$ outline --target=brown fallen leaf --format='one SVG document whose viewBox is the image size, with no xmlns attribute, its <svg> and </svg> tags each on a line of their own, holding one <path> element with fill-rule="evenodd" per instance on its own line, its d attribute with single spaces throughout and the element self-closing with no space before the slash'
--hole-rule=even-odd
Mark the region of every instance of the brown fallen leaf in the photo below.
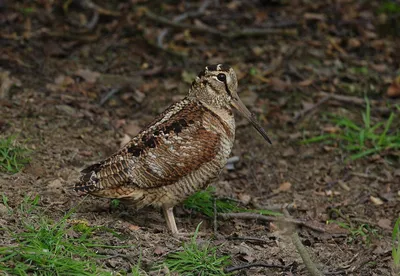
<svg viewBox="0 0 400 276">
<path fill-rule="evenodd" d="M 388 87 L 387 92 L 387 96 L 392 97 L 399 97 L 400 95 L 400 74 L 399 76 L 395 78 L 390 86 Z"/>
<path fill-rule="evenodd" d="M 129 224 L 128 229 L 132 231 L 136 231 L 140 229 L 140 227 L 136 225 L 132 224 Z"/>
<path fill-rule="evenodd" d="M 359 48 L 361 45 L 360 39 L 359 41 L 357 38 L 350 38 L 347 43 L 349 48 Z"/>
<path fill-rule="evenodd" d="M 289 182 L 285 182 L 281 183 L 277 189 L 273 190 L 273 193 L 277 193 L 289 191 L 291 187 L 291 183 Z"/>
<path fill-rule="evenodd" d="M 308 20 L 325 21 L 326 21 L 326 15 L 321 13 L 306 13 L 303 15 L 304 19 Z"/>
<path fill-rule="evenodd" d="M 94 72 L 88 69 L 80 69 L 74 74 L 82 78 L 86 81 L 90 83 L 95 83 L 98 78 L 99 78 L 101 74 L 97 72 Z"/>
<path fill-rule="evenodd" d="M 298 84 L 299 86 L 306 87 L 312 84 L 313 84 L 314 81 L 311 79 L 305 79 L 307 80 L 300 81 Z"/>
<path fill-rule="evenodd" d="M 378 206 L 383 204 L 383 201 L 379 198 L 372 196 L 370 196 L 370 199 L 373 204 L 378 205 Z"/>
<path fill-rule="evenodd" d="M 323 128 L 323 131 L 329 133 L 336 133 L 340 132 L 341 129 L 339 127 L 335 126 L 327 126 Z"/>
<path fill-rule="evenodd" d="M 63 86 L 67 86 L 71 85 L 75 83 L 74 79 L 68 76 L 63 75 L 59 75 L 55 78 L 54 82 L 56 85 Z"/>
<path fill-rule="evenodd" d="M 378 222 L 378 226 L 384 229 L 388 230 L 392 230 L 391 221 L 389 219 L 383 218 L 384 219 L 380 219 Z"/>
<path fill-rule="evenodd" d="M 157 255 L 162 255 L 166 253 L 167 251 L 167 249 L 163 247 L 159 246 L 156 246 L 155 250 L 154 248 L 154 254 Z"/>
</svg>

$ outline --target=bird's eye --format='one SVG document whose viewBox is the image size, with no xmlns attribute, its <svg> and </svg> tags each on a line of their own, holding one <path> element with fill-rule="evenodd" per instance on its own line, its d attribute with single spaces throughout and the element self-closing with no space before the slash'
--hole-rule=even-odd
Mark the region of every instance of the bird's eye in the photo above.
<svg viewBox="0 0 400 276">
<path fill-rule="evenodd" d="M 226 81 L 226 75 L 222 73 L 221 73 L 217 75 L 217 79 L 222 82 Z"/>
</svg>

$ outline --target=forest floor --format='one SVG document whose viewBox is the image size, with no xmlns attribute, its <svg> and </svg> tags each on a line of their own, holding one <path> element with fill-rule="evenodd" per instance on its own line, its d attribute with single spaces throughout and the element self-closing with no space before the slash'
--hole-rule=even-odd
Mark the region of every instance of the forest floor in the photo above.
<svg viewBox="0 0 400 276">
<path fill-rule="evenodd" d="M 274 144 L 268 145 L 248 122 L 237 114 L 237 135 L 232 154 L 238 161 L 226 168 L 216 183 L 212 196 L 232 199 L 248 210 L 272 210 L 278 213 L 286 205 L 292 218 L 299 220 L 295 227 L 287 227 L 284 216 L 268 215 L 269 221 L 247 218 L 241 213 L 234 218 L 210 217 L 185 205 L 175 207 L 178 228 L 185 232 L 193 232 L 201 221 L 200 234 L 195 243 L 209 243 L 210 248 L 216 248 L 218 256 L 229 256 L 224 268 L 255 265 L 235 271 L 236 275 L 310 275 L 289 235 L 295 230 L 318 268 L 326 275 L 390 275 L 396 273 L 392 252 L 400 237 L 392 237 L 395 222 L 400 216 L 400 5 L 393 1 L 338 0 L 334 1 L 174 1 L 94 1 L 41 1 L 0 1 L 0 140 L 0 151 L 5 157 L 4 143 L 18 155 L 0 174 L 0 270 L 5 274 L 56 275 L 57 267 L 45 265 L 43 261 L 29 259 L 29 237 L 40 232 L 55 233 L 62 228 L 71 243 L 95 248 L 93 255 L 80 256 L 81 246 L 68 259 L 87 262 L 82 270 L 89 274 L 146 275 L 165 275 L 169 268 L 154 269 L 155 264 L 163 263 L 171 253 L 182 250 L 182 240 L 170 236 L 160 210 L 149 208 L 137 211 L 116 201 L 91 197 L 79 198 L 72 189 L 81 169 L 112 154 L 169 105 L 183 98 L 195 76 L 208 64 L 224 63 L 232 66 L 238 74 L 240 97 L 267 130 Z M 21 170 L 11 165 L 26 162 Z M 53 237 L 44 236 L 42 242 L 49 242 Z M 29 161 L 18 159 L 26 153 Z M 210 275 L 205 272 L 189 275 Z M 272 265 L 263 268 L 256 264 Z"/>
</svg>

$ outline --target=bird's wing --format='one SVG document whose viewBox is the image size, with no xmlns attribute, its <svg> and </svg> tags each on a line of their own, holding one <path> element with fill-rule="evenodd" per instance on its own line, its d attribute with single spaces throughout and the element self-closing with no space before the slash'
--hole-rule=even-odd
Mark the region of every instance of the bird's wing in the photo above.
<svg viewBox="0 0 400 276">
<path fill-rule="evenodd" d="M 102 162 L 93 165 L 83 170 L 80 180 L 75 186 L 75 191 L 81 194 L 94 193 L 103 190 L 127 187 L 139 189 L 149 189 L 172 184 L 184 176 L 197 169 L 203 164 L 213 160 L 220 147 L 220 138 L 218 133 L 205 128 L 203 124 L 204 120 L 212 120 L 224 127 L 222 123 L 214 116 L 200 103 L 185 99 L 169 108 L 157 118 L 118 152 Z"/>
</svg>

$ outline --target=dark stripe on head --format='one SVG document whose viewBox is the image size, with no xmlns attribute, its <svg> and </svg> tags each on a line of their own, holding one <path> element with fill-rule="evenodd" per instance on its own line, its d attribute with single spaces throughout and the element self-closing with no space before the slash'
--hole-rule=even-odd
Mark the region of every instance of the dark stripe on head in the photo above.
<svg viewBox="0 0 400 276">
<path fill-rule="evenodd" d="M 229 88 L 227 84 L 227 81 L 225 80 L 224 82 L 225 88 L 229 96 L 232 97 L 231 90 L 230 92 Z"/>
<path fill-rule="evenodd" d="M 206 67 L 208 71 L 218 71 L 218 64 L 213 64 L 215 65 L 209 65 Z"/>
<path fill-rule="evenodd" d="M 204 77 L 206 73 L 206 70 L 202 70 L 198 75 L 199 78 Z"/>
<path fill-rule="evenodd" d="M 210 65 L 206 67 L 208 70 L 209 71 L 223 71 L 228 72 L 230 70 L 230 66 L 229 66 L 222 64 L 213 64 L 215 65 Z"/>
</svg>

